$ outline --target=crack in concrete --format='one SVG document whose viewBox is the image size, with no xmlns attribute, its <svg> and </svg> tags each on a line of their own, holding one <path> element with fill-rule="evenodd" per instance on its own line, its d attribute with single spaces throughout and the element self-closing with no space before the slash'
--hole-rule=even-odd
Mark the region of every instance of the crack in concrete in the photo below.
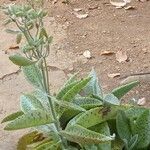
<svg viewBox="0 0 150 150">
<path fill-rule="evenodd" d="M 21 72 L 21 68 L 16 71 L 8 74 L 3 75 L 0 79 L 0 81 L 5 81 L 3 80 L 14 75 L 17 75 Z"/>
</svg>

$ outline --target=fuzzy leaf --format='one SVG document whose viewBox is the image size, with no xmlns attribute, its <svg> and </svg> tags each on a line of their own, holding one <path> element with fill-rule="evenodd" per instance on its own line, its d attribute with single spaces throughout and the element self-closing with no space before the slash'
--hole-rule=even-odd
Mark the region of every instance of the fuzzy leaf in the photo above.
<svg viewBox="0 0 150 150">
<path fill-rule="evenodd" d="M 120 102 L 118 98 L 112 94 L 110 93 L 111 94 L 107 94 L 104 98 L 104 102 L 110 104 L 116 105 L 120 105 Z"/>
<path fill-rule="evenodd" d="M 79 125 L 75 125 L 71 126 L 65 130 L 61 131 L 60 132 L 61 135 L 67 138 L 67 140 L 81 144 L 97 144 L 105 142 L 110 142 L 108 141 L 114 140 L 114 136 L 108 136 L 101 134 L 98 133 L 87 129 Z"/>
<path fill-rule="evenodd" d="M 66 82 L 63 87 L 65 87 L 65 86 L 70 84 L 76 81 L 76 77 L 78 73 L 79 72 L 76 73 L 72 75 L 71 76 Z"/>
<path fill-rule="evenodd" d="M 105 122 L 100 124 L 99 124 L 90 128 L 90 130 L 94 131 L 107 136 L 110 136 L 110 130 L 107 122 Z M 105 143 L 94 145 L 96 149 L 97 150 L 111 150 L 111 142 L 106 142 L 108 143 Z M 91 150 L 90 148 L 89 150 Z"/>
<path fill-rule="evenodd" d="M 56 97 L 56 98 L 61 100 L 64 95 L 73 87 L 79 83 L 79 81 L 75 81 L 69 84 L 64 85 L 60 91 L 58 93 Z"/>
<path fill-rule="evenodd" d="M 52 124 L 43 125 L 36 127 L 37 130 L 42 133 L 46 136 L 51 138 L 55 141 L 60 141 L 60 136 L 59 136 L 56 128 L 54 124 L 55 123 L 50 123 Z"/>
<path fill-rule="evenodd" d="M 103 105 L 102 104 L 102 102 L 96 99 L 88 97 L 77 97 L 79 98 L 75 98 L 73 101 L 73 103 L 74 103 L 86 109 L 89 109 Z"/>
<path fill-rule="evenodd" d="M 119 110 L 124 109 L 123 107 L 119 106 L 114 106 L 110 107 L 97 107 L 89 110 L 81 114 L 78 118 L 73 121 L 73 124 L 78 124 L 86 128 L 88 128 L 95 125 L 103 122 L 114 118 L 115 117 L 116 117 L 118 109 Z"/>
<path fill-rule="evenodd" d="M 32 111 L 30 110 L 35 110 L 39 109 L 44 110 L 44 108 L 41 102 L 34 96 L 30 94 L 23 94 L 25 95 L 21 95 L 20 100 L 21 110 L 25 113 Z"/>
<path fill-rule="evenodd" d="M 22 111 L 18 111 L 18 112 L 13 113 L 7 116 L 3 119 L 1 123 L 2 123 L 6 122 L 11 121 L 24 114 Z"/>
<path fill-rule="evenodd" d="M 50 98 L 55 102 L 55 103 L 64 108 L 69 109 L 75 110 L 83 112 L 87 111 L 85 109 L 77 105 L 70 102 L 64 101 L 60 101 L 56 99 L 53 97 Z"/>
<path fill-rule="evenodd" d="M 138 141 L 138 135 L 136 135 L 138 134 L 134 135 L 131 139 L 128 144 L 129 146 L 129 150 L 134 150 L 134 148 L 135 148 Z"/>
<path fill-rule="evenodd" d="M 133 133 L 138 135 L 138 141 L 136 147 L 138 149 L 142 149 L 148 147 L 148 146 L 150 143 L 150 111 L 148 110 L 145 111 L 139 116 L 135 122 L 134 127 Z"/>
<path fill-rule="evenodd" d="M 123 85 L 114 89 L 113 91 L 112 89 L 112 93 L 119 99 L 121 98 L 133 88 L 139 84 L 139 82 L 138 81 L 134 81 L 128 84 Z"/>
<path fill-rule="evenodd" d="M 18 54 L 14 54 L 16 55 L 9 56 L 9 59 L 15 64 L 19 66 L 27 66 L 31 65 L 35 63 L 36 62 L 29 59 L 27 59 L 27 58 L 22 56 Z"/>
<path fill-rule="evenodd" d="M 45 93 L 41 90 L 37 90 L 33 92 L 32 91 L 32 95 L 34 95 L 42 104 L 45 110 L 46 109 L 48 112 L 50 110 L 50 106 L 48 98 L 46 93 Z"/>
<path fill-rule="evenodd" d="M 87 85 L 85 86 L 84 91 L 87 96 L 92 94 L 97 95 L 103 97 L 103 95 L 102 90 L 100 84 L 99 86 L 98 78 L 94 69 L 93 68 L 89 75 L 90 78 L 91 76 L 91 79 Z"/>
<path fill-rule="evenodd" d="M 36 87 L 38 88 L 42 88 L 43 87 L 43 83 L 42 78 L 43 80 L 41 72 L 37 66 L 35 65 L 32 65 L 28 66 L 22 67 L 22 69 L 26 78 L 29 82 L 30 83 Z"/>
<path fill-rule="evenodd" d="M 89 77 L 84 79 L 83 79 L 78 83 L 71 88 L 62 98 L 62 100 L 69 101 L 70 101 L 84 88 L 91 79 L 91 77 Z"/>
<path fill-rule="evenodd" d="M 130 141 L 130 139 L 132 135 L 131 129 L 130 126 L 130 121 L 127 117 L 124 111 L 118 111 L 117 118 L 116 117 L 116 122 L 117 130 L 119 135 L 122 140 L 125 139 L 128 141 Z"/>
<path fill-rule="evenodd" d="M 51 119 L 50 115 L 43 111 L 37 110 L 35 111 L 31 111 L 28 113 L 24 114 L 21 116 L 20 116 L 11 122 L 7 124 L 5 128 L 3 129 L 8 130 L 15 130 L 27 128 L 31 127 L 35 127 L 36 126 L 48 124 L 53 122 L 52 117 Z"/>
</svg>

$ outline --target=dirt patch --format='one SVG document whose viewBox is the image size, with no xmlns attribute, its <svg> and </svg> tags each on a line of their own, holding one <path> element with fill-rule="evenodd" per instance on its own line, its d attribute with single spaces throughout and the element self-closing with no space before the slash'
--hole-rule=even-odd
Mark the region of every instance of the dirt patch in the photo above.
<svg viewBox="0 0 150 150">
<path fill-rule="evenodd" d="M 55 4 L 51 2 L 46 2 L 46 7 L 50 15 L 45 19 L 45 23 L 49 32 L 54 38 L 51 48 L 51 53 L 48 59 L 50 72 L 51 88 L 55 93 L 63 83 L 69 73 L 71 73 L 79 71 L 81 76 L 85 75 L 94 67 L 102 82 L 103 87 L 105 91 L 111 90 L 112 88 L 120 83 L 120 78 L 109 78 L 107 74 L 118 73 L 124 75 L 132 73 L 149 72 L 150 68 L 150 30 L 149 26 L 150 22 L 149 16 L 150 10 L 150 2 L 148 1 L 143 3 L 139 2 L 133 2 L 132 4 L 137 9 L 131 10 L 117 9 L 111 6 L 107 5 L 108 1 L 80 0 L 70 0 L 70 4 L 66 5 L 59 1 Z M 0 67 L 1 65 L 0 74 L 0 119 L 1 119 L 8 114 L 19 109 L 19 96 L 22 92 L 29 91 L 32 89 L 28 83 L 24 79 L 22 75 L 18 70 L 19 68 L 12 64 L 8 59 L 8 54 L 15 52 L 6 53 L 10 46 L 15 45 L 15 41 L 14 36 L 11 36 L 4 32 L 5 28 L 2 24 L 5 17 L 0 13 L 0 37 L 2 37 L 0 41 Z M 17 140 L 21 135 L 22 131 L 10 132 L 3 131 L 3 127 L 1 124 L 0 129 L 0 149 L 14 150 Z M 147 106 L 149 106 L 150 102 L 148 102 L 150 93 L 150 83 L 146 84 L 142 84 L 138 87 L 125 98 L 127 101 L 132 96 L 139 98 L 145 97 L 147 101 Z M 115 55 L 101 55 L 101 51 L 112 51 L 115 53 L 118 51 L 126 52 L 128 57 L 128 61 L 123 63 L 116 61 Z M 73 13 L 75 8 L 81 8 L 83 14 L 88 12 L 88 17 L 84 19 L 77 18 Z M 85 50 L 90 50 L 93 59 L 87 59 L 82 55 Z M 0 1 L 1 4 L 6 1 Z"/>
</svg>

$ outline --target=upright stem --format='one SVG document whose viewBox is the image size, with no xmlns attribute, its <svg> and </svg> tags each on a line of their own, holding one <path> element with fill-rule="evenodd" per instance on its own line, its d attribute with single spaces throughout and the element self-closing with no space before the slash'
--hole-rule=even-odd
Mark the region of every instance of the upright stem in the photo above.
<svg viewBox="0 0 150 150">
<path fill-rule="evenodd" d="M 51 115 L 52 113 L 53 118 L 55 121 L 55 126 L 58 132 L 62 130 L 61 129 L 59 121 L 57 118 L 56 109 L 55 111 L 55 106 L 54 106 L 52 101 L 50 97 L 48 95 L 48 98 L 51 110 Z M 47 84 L 46 88 L 47 90 L 47 94 L 50 95 L 49 84 L 49 78 L 47 66 L 46 60 L 44 57 L 44 63 L 45 71 L 44 75 L 43 75 L 45 79 L 43 80 L 45 80 Z M 67 147 L 67 143 L 65 139 L 60 135 L 60 140 L 61 138 L 63 148 L 61 149 L 66 149 Z"/>
<path fill-rule="evenodd" d="M 46 60 L 45 57 L 47 56 L 43 57 L 44 62 L 41 66 L 41 69 L 43 77 L 43 81 L 44 83 L 42 84 L 44 87 L 45 92 L 49 95 L 50 95 L 49 81 L 49 77 L 48 72 Z M 57 117 L 57 113 L 56 112 L 55 107 L 50 97 L 48 97 L 49 102 L 50 106 L 51 114 L 52 116 L 55 121 L 55 123 L 54 124 L 58 133 L 62 130 L 60 126 L 60 123 Z M 26 27 L 26 23 L 25 26 L 26 30 L 25 30 L 18 25 L 20 24 L 16 23 L 18 22 L 14 20 L 14 21 L 19 29 L 21 30 L 24 35 L 26 39 L 30 46 L 31 45 L 32 45 L 34 39 L 28 30 L 27 25 Z M 39 60 L 41 57 L 38 47 L 35 47 L 35 51 L 34 49 L 33 52 L 37 60 Z M 67 141 L 62 137 L 64 136 L 59 135 L 61 140 L 62 146 L 62 148 L 63 150 L 67 148 Z M 42 27 L 43 27 L 43 23 L 41 19 L 40 22 Z M 38 28 L 38 30 L 37 33 L 39 30 Z"/>
</svg>

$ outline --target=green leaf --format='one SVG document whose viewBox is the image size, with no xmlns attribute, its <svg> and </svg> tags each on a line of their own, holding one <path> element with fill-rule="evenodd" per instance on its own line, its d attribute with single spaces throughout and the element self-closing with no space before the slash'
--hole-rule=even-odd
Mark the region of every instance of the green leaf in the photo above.
<svg viewBox="0 0 150 150">
<path fill-rule="evenodd" d="M 35 65 L 32 65 L 28 66 L 22 67 L 23 72 L 25 76 L 29 83 L 30 83 L 36 87 L 42 89 L 43 89 L 43 80 L 41 79 L 43 79 L 40 69 Z"/>
<path fill-rule="evenodd" d="M 8 33 L 12 34 L 16 34 L 20 33 L 20 31 L 9 29 L 4 30 Z"/>
<path fill-rule="evenodd" d="M 49 111 L 50 110 L 50 106 L 48 98 L 46 93 L 43 93 L 45 92 L 41 90 L 37 90 L 33 92 L 32 91 L 32 96 L 33 94 L 36 98 L 37 99 L 41 102 L 45 110 Z"/>
<path fill-rule="evenodd" d="M 134 150 L 134 148 L 135 148 L 138 141 L 138 135 L 136 135 L 138 134 L 134 135 L 131 139 L 128 144 L 129 148 L 129 150 Z"/>
<path fill-rule="evenodd" d="M 19 66 L 27 66 L 31 65 L 35 63 L 36 62 L 29 59 L 27 59 L 27 58 L 22 56 L 18 54 L 14 54 L 16 55 L 9 56 L 9 59 L 15 64 Z"/>
<path fill-rule="evenodd" d="M 60 136 L 59 136 L 55 125 L 53 124 L 55 123 L 50 123 L 52 124 L 42 125 L 35 128 L 39 131 L 39 132 L 44 134 L 46 137 L 50 137 L 53 141 L 60 141 Z"/>
<path fill-rule="evenodd" d="M 131 119 L 129 120 L 135 120 L 136 119 L 141 115 L 143 114 L 141 113 L 145 113 L 143 112 L 149 109 L 145 108 L 144 108 L 136 106 L 132 106 L 132 107 L 126 110 L 125 112 L 127 117 Z"/>
<path fill-rule="evenodd" d="M 56 97 L 56 98 L 61 100 L 64 95 L 73 87 L 79 83 L 79 81 L 75 81 L 69 84 L 65 84 L 58 93 Z"/>
<path fill-rule="evenodd" d="M 48 44 L 52 43 L 53 39 L 52 35 L 51 37 L 50 35 L 47 40 Z"/>
<path fill-rule="evenodd" d="M 13 113 L 4 118 L 1 123 L 2 123 L 6 122 L 11 121 L 24 114 L 22 111 L 18 111 L 18 112 Z"/>
<path fill-rule="evenodd" d="M 120 110 L 125 109 L 124 107 L 118 106 L 113 106 L 111 107 L 97 107 L 89 110 L 81 114 L 81 116 L 80 116 L 75 120 L 73 122 L 74 124 L 78 124 L 86 128 L 88 128 L 95 125 L 111 119 L 115 118 L 117 114 L 117 111 Z"/>
<path fill-rule="evenodd" d="M 76 73 L 72 75 L 71 76 L 66 82 L 64 85 L 64 87 L 76 81 L 76 77 L 78 73 L 79 72 Z"/>
<path fill-rule="evenodd" d="M 34 96 L 30 94 L 23 94 L 22 96 L 21 94 L 20 100 L 21 110 L 25 113 L 32 111 L 30 110 L 35 110 L 39 109 L 44 110 L 44 108 L 41 102 Z"/>
<path fill-rule="evenodd" d="M 138 81 L 134 81 L 128 84 L 126 84 L 114 89 L 113 91 L 112 89 L 112 93 L 119 99 L 121 98 L 133 88 L 139 84 L 139 82 Z"/>
<path fill-rule="evenodd" d="M 138 136 L 138 141 L 136 147 L 138 149 L 142 149 L 148 147 L 148 146 L 150 143 L 150 111 L 148 110 L 144 111 L 137 119 L 137 120 L 133 121 L 135 122 L 134 125 L 133 134 L 137 134 Z"/>
<path fill-rule="evenodd" d="M 92 131 L 85 128 L 79 125 L 75 125 L 68 127 L 66 130 L 60 131 L 60 134 L 66 138 L 67 140 L 81 144 L 97 144 L 105 142 L 110 142 L 108 141 L 114 140 L 114 135 L 112 136 L 108 136 Z"/>
<path fill-rule="evenodd" d="M 60 101 L 56 99 L 53 97 L 51 97 L 52 101 L 53 101 L 60 106 L 67 109 L 77 110 L 78 111 L 84 112 L 87 111 L 83 108 L 77 105 L 70 102 L 64 101 Z"/>
<path fill-rule="evenodd" d="M 102 104 L 102 102 L 96 99 L 88 97 L 77 97 L 79 98 L 75 98 L 73 101 L 73 103 L 74 103 L 86 109 L 89 109 L 103 105 Z"/>
<path fill-rule="evenodd" d="M 18 33 L 16 39 L 16 43 L 19 44 L 21 42 L 22 38 L 22 33 Z"/>
<path fill-rule="evenodd" d="M 110 136 L 110 130 L 107 122 L 105 122 L 100 124 L 99 124 L 90 128 L 90 130 L 94 131 L 107 136 Z M 95 146 L 97 149 L 95 150 L 111 150 L 111 142 L 106 142 L 108 143 L 104 143 L 95 145 Z"/>
<path fill-rule="evenodd" d="M 7 25 L 11 23 L 12 21 L 12 19 L 8 19 L 6 20 L 5 20 L 3 25 Z M 7 32 L 7 31 L 6 30 L 6 32 Z"/>
<path fill-rule="evenodd" d="M 91 77 L 89 77 L 84 79 L 83 79 L 78 83 L 71 88 L 62 98 L 62 100 L 69 101 L 70 101 L 84 88 L 91 79 Z"/>
<path fill-rule="evenodd" d="M 125 139 L 128 141 L 130 141 L 130 140 L 132 136 L 132 134 L 130 126 L 130 121 L 127 117 L 124 111 L 118 111 L 118 112 L 116 120 L 117 131 L 119 135 L 122 140 Z"/>
<path fill-rule="evenodd" d="M 31 111 L 27 113 L 22 115 L 23 116 L 20 116 L 14 120 L 12 122 L 8 123 L 4 129 L 7 130 L 15 130 L 27 128 L 31 127 L 35 127 L 36 126 L 48 124 L 53 122 L 52 118 L 49 116 L 51 115 L 46 113 L 46 112 L 38 110 L 34 111 Z"/>
<path fill-rule="evenodd" d="M 107 94 L 104 98 L 104 103 L 105 103 L 108 104 L 106 103 L 116 105 L 120 105 L 120 102 L 118 98 L 112 94 L 110 93 L 111 94 Z"/>
<path fill-rule="evenodd" d="M 98 78 L 94 69 L 93 68 L 89 75 L 90 78 L 91 76 L 91 79 L 87 85 L 85 86 L 84 91 L 87 96 L 92 94 L 97 95 L 103 97 L 103 94 L 101 86 L 99 85 Z"/>
<path fill-rule="evenodd" d="M 41 29 L 40 33 L 39 38 L 43 38 L 44 37 L 48 38 L 47 32 L 46 32 L 45 28 L 41 28 Z"/>
</svg>

